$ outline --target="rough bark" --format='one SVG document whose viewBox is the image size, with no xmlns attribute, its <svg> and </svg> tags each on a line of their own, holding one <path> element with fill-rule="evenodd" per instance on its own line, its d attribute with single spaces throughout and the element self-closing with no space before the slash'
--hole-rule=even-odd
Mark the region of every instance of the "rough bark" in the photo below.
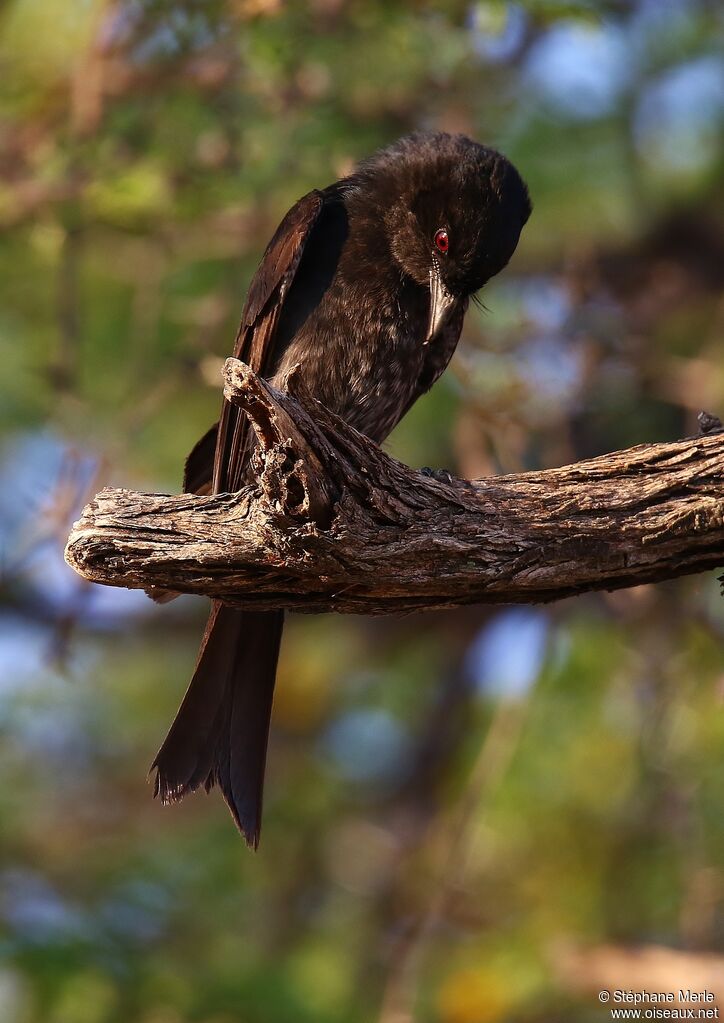
<svg viewBox="0 0 724 1023">
<path fill-rule="evenodd" d="M 242 363 L 229 359 L 225 365 L 226 397 L 244 408 L 258 439 L 256 483 L 235 494 L 166 496 L 106 488 L 86 508 L 71 532 L 66 551 L 67 563 L 88 580 L 130 588 L 151 587 L 209 595 L 237 605 L 260 609 L 287 608 L 299 611 L 386 614 L 487 602 L 544 602 L 591 590 L 627 587 L 711 569 L 724 563 L 724 432 L 667 443 L 642 445 L 560 468 L 475 480 L 442 482 L 402 465 L 308 396 L 279 393 Z"/>
</svg>

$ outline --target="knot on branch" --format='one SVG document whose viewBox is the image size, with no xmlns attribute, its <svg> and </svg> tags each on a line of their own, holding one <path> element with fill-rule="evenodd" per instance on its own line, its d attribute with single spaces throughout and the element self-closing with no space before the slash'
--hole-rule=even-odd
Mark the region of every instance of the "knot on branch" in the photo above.
<svg viewBox="0 0 724 1023">
<path fill-rule="evenodd" d="M 339 495 L 333 479 L 332 467 L 323 463 L 326 452 L 319 430 L 304 406 L 313 399 L 299 397 L 292 405 L 293 415 L 287 410 L 286 403 L 293 400 L 253 372 L 246 364 L 230 357 L 224 365 L 224 394 L 227 400 L 241 408 L 248 417 L 257 440 L 257 448 L 253 456 L 253 465 L 260 489 L 270 505 L 292 520 L 308 519 L 321 528 L 326 528 L 332 520 L 334 504 Z"/>
</svg>

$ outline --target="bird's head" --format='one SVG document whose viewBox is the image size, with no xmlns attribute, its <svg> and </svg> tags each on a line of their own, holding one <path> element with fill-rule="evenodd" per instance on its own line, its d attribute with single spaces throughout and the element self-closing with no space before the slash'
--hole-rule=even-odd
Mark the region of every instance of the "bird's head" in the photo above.
<svg viewBox="0 0 724 1023">
<path fill-rule="evenodd" d="M 372 187 L 378 211 L 378 230 L 382 219 L 387 247 L 399 269 L 419 284 L 430 288 L 430 314 L 427 340 L 431 339 L 458 303 L 477 291 L 507 264 L 516 247 L 522 229 L 532 211 L 527 188 L 514 166 L 502 155 L 461 135 L 419 133 L 405 138 L 375 155 L 358 169 L 360 174 Z"/>
</svg>

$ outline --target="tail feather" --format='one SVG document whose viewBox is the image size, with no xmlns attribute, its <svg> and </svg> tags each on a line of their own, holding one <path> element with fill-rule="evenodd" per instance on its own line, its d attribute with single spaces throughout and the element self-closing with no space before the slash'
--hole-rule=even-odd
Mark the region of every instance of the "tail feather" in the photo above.
<svg viewBox="0 0 724 1023">
<path fill-rule="evenodd" d="M 155 794 L 165 803 L 176 802 L 202 785 L 208 790 L 217 783 L 237 825 L 250 847 L 257 848 L 260 830 L 265 762 L 277 661 L 284 613 L 240 611 L 215 602 L 208 621 L 194 675 L 167 737 L 153 762 L 152 769 L 156 769 Z"/>
</svg>

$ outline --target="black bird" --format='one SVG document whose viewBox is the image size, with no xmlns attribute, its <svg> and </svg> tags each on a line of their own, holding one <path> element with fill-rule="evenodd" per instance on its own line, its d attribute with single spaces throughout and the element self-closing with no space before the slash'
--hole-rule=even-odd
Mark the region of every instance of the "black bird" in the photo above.
<svg viewBox="0 0 724 1023">
<path fill-rule="evenodd" d="M 362 432 L 381 443 L 420 395 L 427 391 L 445 369 L 458 342 L 469 298 L 509 262 L 531 210 L 527 189 L 515 168 L 500 154 L 461 135 L 418 133 L 400 140 L 359 165 L 350 176 L 298 200 L 279 225 L 252 280 L 233 354 L 283 390 L 295 366 L 303 388 Z M 214 601 L 189 689 L 153 765 L 157 770 L 155 791 L 166 804 L 203 785 L 208 790 L 218 784 L 236 823 L 249 845 L 258 846 L 266 752 L 283 613 L 242 611 Z M 199 441 L 187 460 L 184 488 L 190 492 L 235 492 L 249 479 L 250 432 L 240 410 L 224 401 L 219 422 Z"/>
</svg>

